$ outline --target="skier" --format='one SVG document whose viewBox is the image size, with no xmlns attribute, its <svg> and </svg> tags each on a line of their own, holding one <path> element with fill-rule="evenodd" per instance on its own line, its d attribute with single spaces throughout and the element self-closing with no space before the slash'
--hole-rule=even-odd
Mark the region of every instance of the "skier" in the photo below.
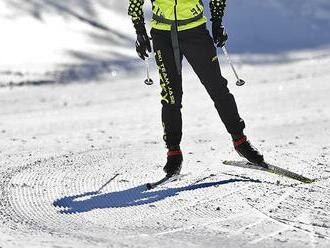
<svg viewBox="0 0 330 248">
<path fill-rule="evenodd" d="M 245 123 L 239 114 L 234 97 L 227 87 L 227 81 L 221 74 L 215 44 L 218 48 L 224 46 L 228 38 L 222 21 L 227 0 L 210 0 L 210 5 L 213 40 L 206 26 L 207 19 L 204 15 L 204 8 L 202 0 L 151 0 L 153 16 L 151 23 L 151 34 L 156 61 L 160 76 L 162 112 L 162 119 L 164 130 L 164 140 L 168 149 L 167 160 L 164 171 L 168 177 L 179 174 L 181 169 L 183 158 L 180 146 L 182 135 L 182 119 L 181 115 L 182 87 L 181 63 L 184 56 L 192 67 L 209 94 L 221 119 L 232 138 L 235 150 L 253 164 L 259 165 L 264 162 L 263 156 L 250 143 L 244 133 Z M 144 0 L 129 0 L 128 13 L 131 17 L 137 34 L 136 50 L 140 58 L 144 60 L 148 56 L 147 51 L 151 52 L 150 39 L 145 28 L 143 8 Z"/>
</svg>

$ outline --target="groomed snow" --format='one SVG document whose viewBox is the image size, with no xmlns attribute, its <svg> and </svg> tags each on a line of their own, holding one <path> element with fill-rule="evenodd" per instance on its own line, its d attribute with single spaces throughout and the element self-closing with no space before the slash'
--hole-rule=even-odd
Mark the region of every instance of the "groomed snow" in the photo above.
<svg viewBox="0 0 330 248">
<path fill-rule="evenodd" d="M 246 86 L 239 88 L 234 85 L 229 69 L 225 67 L 224 72 L 230 79 L 231 88 L 237 98 L 240 110 L 248 125 L 247 133 L 255 145 L 263 151 L 267 160 L 277 165 L 318 180 L 314 183 L 306 185 L 287 179 L 261 172 L 222 165 L 223 160 L 241 160 L 234 151 L 227 135 L 203 89 L 189 69 L 185 70 L 184 128 L 185 132 L 183 146 L 185 159 L 183 172 L 190 174 L 180 181 L 149 192 L 145 191 L 143 184 L 151 180 L 159 179 L 163 173 L 161 168 L 165 160 L 165 150 L 160 137 L 158 86 L 147 87 L 143 83 L 143 75 L 107 83 L 73 84 L 66 86 L 25 87 L 0 90 L 1 103 L 0 140 L 1 149 L 0 245 L 4 247 L 183 247 L 191 246 L 206 247 L 330 247 L 329 212 L 330 194 L 329 141 L 330 113 L 328 105 L 329 79 L 328 72 L 330 57 L 314 60 L 293 62 L 289 64 L 240 67 L 240 72 L 248 82 Z M 98 192 L 101 187 L 116 174 L 120 174 Z M 271 80 L 267 77 L 270 73 L 274 75 Z"/>
<path fill-rule="evenodd" d="M 244 87 L 237 87 L 232 73 L 221 55 L 222 70 L 236 99 L 241 114 L 247 124 L 246 133 L 254 145 L 263 152 L 267 161 L 276 165 L 317 180 L 311 184 L 302 184 L 296 181 L 260 171 L 222 165 L 223 160 L 243 161 L 234 151 L 229 137 L 204 89 L 188 65 L 184 63 L 184 138 L 182 143 L 184 162 L 182 173 L 187 175 L 181 180 L 150 191 L 145 191 L 144 184 L 162 178 L 166 152 L 161 136 L 159 89 L 157 72 L 152 70 L 155 86 L 143 85 L 145 74 L 142 61 L 135 67 L 133 41 L 134 33 L 125 15 L 125 4 L 118 1 L 95 0 L 94 4 L 84 1 L 61 1 L 39 0 L 31 1 L 5 0 L 0 2 L 1 20 L 6 21 L 6 32 L 12 32 L 14 26 L 24 31 L 23 23 L 30 24 L 31 32 L 48 32 L 43 41 L 51 41 L 56 34 L 65 34 L 70 43 L 54 41 L 43 46 L 30 42 L 30 50 L 22 49 L 23 54 L 15 53 L 18 40 L 2 38 L 1 52 L 9 60 L 1 60 L 0 67 L 1 84 L 0 93 L 0 247 L 191 247 L 266 248 L 271 247 L 328 248 L 330 244 L 330 111 L 329 107 L 330 79 L 330 50 L 326 32 L 316 41 L 307 40 L 297 43 L 305 31 L 297 28 L 296 49 L 290 43 L 271 43 L 274 52 L 260 48 L 249 39 L 263 37 L 264 45 L 269 42 L 268 30 L 259 29 L 260 36 L 247 32 L 246 26 L 241 32 L 247 43 L 238 40 L 234 34 L 228 50 L 234 51 L 233 59 L 242 78 L 248 82 Z M 325 12 L 330 4 L 321 0 L 310 2 L 290 1 L 299 22 L 306 18 L 313 22 L 316 30 L 323 30 L 329 23 Z M 285 9 L 284 1 L 266 1 L 260 6 L 254 1 L 247 2 L 232 0 L 229 11 L 234 15 L 234 8 L 249 10 L 259 7 L 268 11 Z M 107 23 L 108 10 L 115 13 L 110 18 L 117 18 L 129 33 L 111 22 L 106 26 L 117 34 L 114 39 L 89 23 L 76 17 L 96 17 L 99 24 Z M 9 82 L 16 86 L 19 82 L 51 80 L 55 77 L 71 84 L 47 84 L 40 86 L 8 87 Z M 70 11 L 59 17 L 54 2 L 75 11 L 75 18 Z M 291 25 L 292 12 L 288 9 L 283 20 Z M 89 38 L 97 35 L 99 43 L 94 44 Z M 237 23 L 228 29 L 239 33 Z M 17 19 L 7 18 L 14 11 Z M 67 53 L 74 46 L 76 54 Z M 25 16 L 32 11 L 35 16 Z M 23 39 L 18 32 L 15 37 Z M 230 14 L 226 21 L 230 23 Z"/>
</svg>

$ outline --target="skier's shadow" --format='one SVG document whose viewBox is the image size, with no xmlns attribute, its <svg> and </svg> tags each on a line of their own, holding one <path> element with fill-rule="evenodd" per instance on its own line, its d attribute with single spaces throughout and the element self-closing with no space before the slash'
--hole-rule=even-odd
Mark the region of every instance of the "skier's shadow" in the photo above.
<svg viewBox="0 0 330 248">
<path fill-rule="evenodd" d="M 136 187 L 121 191 L 108 193 L 99 194 L 98 192 L 88 192 L 83 194 L 72 196 L 68 196 L 58 199 L 53 202 L 53 206 L 63 208 L 59 212 L 64 214 L 81 213 L 90 211 L 95 209 L 116 208 L 122 208 L 154 203 L 169 197 L 175 196 L 184 191 L 188 191 L 216 186 L 238 182 L 253 182 L 258 183 L 261 181 L 250 179 L 230 179 L 221 181 L 194 184 L 182 187 L 148 191 L 145 185 L 141 185 Z"/>
</svg>

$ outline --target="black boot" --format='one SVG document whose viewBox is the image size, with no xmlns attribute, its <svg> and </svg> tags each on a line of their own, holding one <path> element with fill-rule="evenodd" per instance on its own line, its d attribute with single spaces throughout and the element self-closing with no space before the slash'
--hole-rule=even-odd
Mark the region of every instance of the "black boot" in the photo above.
<svg viewBox="0 0 330 248">
<path fill-rule="evenodd" d="M 183 159 L 182 153 L 179 146 L 175 146 L 173 147 L 169 147 L 169 149 L 167 155 L 167 162 L 163 170 L 167 174 L 165 175 L 169 177 L 180 174 L 181 169 L 182 165 Z"/>
<path fill-rule="evenodd" d="M 235 150 L 236 150 L 239 155 L 245 158 L 250 162 L 254 164 L 259 165 L 263 163 L 264 161 L 263 155 L 254 147 L 251 144 L 247 139 L 248 138 L 244 135 L 243 135 L 239 138 L 233 136 L 233 141 Z"/>
</svg>

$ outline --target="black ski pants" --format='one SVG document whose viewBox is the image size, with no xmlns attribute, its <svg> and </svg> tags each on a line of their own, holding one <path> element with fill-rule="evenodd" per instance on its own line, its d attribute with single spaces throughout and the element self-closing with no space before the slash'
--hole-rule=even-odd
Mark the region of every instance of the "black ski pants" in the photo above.
<svg viewBox="0 0 330 248">
<path fill-rule="evenodd" d="M 227 80 L 222 76 L 216 51 L 213 41 L 205 24 L 195 28 L 179 32 L 178 36 L 181 56 L 181 61 L 185 57 L 197 75 L 209 94 L 213 101 L 221 119 L 229 133 L 233 135 L 242 134 L 245 126 L 244 121 L 240 118 L 235 100 L 227 87 Z M 171 32 L 167 31 L 152 29 L 151 32 L 156 61 L 160 76 L 162 112 L 162 119 L 164 130 L 164 137 L 167 147 L 180 145 L 182 136 L 182 117 L 181 113 L 182 103 L 182 76 L 178 71 L 175 63 L 173 50 L 171 40 Z"/>
</svg>

